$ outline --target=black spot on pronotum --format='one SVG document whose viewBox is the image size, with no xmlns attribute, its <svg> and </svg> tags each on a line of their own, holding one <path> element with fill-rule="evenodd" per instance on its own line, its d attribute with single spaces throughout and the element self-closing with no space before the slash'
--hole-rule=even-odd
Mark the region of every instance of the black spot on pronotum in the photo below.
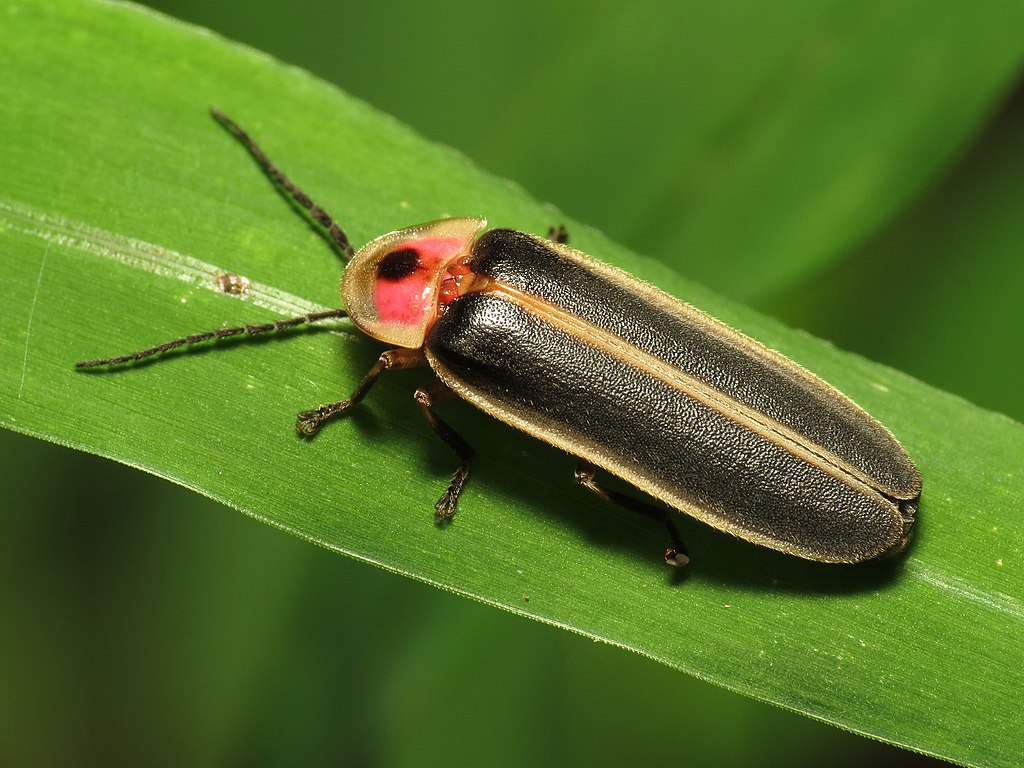
<svg viewBox="0 0 1024 768">
<path fill-rule="evenodd" d="M 417 270 L 420 262 L 419 255 L 415 249 L 406 247 L 393 251 L 383 258 L 378 265 L 377 272 L 379 278 L 390 281 L 398 281 L 408 276 Z"/>
</svg>

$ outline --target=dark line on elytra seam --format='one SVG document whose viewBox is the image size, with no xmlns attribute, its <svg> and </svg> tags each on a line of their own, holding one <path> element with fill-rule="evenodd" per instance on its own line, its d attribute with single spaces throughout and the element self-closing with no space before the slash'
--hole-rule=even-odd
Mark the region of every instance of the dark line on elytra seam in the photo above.
<svg viewBox="0 0 1024 768">
<path fill-rule="evenodd" d="M 601 349 L 629 366 L 646 371 L 667 385 L 698 401 L 727 418 L 742 425 L 744 420 L 780 440 L 787 451 L 799 456 L 800 452 L 817 460 L 810 463 L 827 472 L 831 470 L 885 498 L 885 494 L 869 478 L 836 454 L 819 446 L 807 444 L 798 432 L 765 414 L 758 412 L 745 403 L 719 392 L 695 376 L 678 369 L 662 359 L 631 344 L 619 344 L 623 339 L 610 331 L 567 312 L 561 308 L 511 287 L 497 284 L 486 290 L 501 295 L 511 302 L 545 317 L 554 326 L 574 336 L 588 339 Z M 623 354 L 623 350 L 628 350 L 630 354 Z"/>
</svg>

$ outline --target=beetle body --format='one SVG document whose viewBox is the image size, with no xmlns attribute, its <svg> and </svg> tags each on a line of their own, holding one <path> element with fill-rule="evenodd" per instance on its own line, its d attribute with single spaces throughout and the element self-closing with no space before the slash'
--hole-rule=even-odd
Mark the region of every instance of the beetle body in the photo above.
<svg viewBox="0 0 1024 768">
<path fill-rule="evenodd" d="M 347 309 L 357 326 L 385 342 L 421 349 L 442 383 L 484 411 L 620 477 L 668 505 L 744 539 L 805 558 L 828 562 L 857 562 L 902 549 L 910 535 L 921 485 L 917 470 L 891 433 L 839 392 L 788 359 L 659 290 L 560 243 L 505 229 L 486 230 L 482 219 L 452 219 L 391 233 L 363 248 L 352 261 L 341 286 Z"/>
<path fill-rule="evenodd" d="M 593 478 L 599 467 L 670 506 L 740 538 L 806 559 L 849 564 L 903 550 L 911 534 L 922 485 L 917 469 L 890 432 L 843 395 L 790 360 L 657 289 L 565 245 L 562 236 L 545 239 L 506 229 L 487 230 L 484 219 L 446 219 L 385 234 L 355 252 L 341 228 L 268 159 L 256 143 L 231 119 L 214 109 L 213 116 L 246 147 L 268 176 L 321 226 L 325 234 L 349 260 L 340 285 L 345 309 L 326 310 L 291 319 L 190 335 L 130 354 L 78 363 L 81 369 L 122 364 L 200 342 L 284 330 L 301 324 L 348 316 L 365 333 L 391 345 L 349 398 L 298 414 L 299 433 L 312 437 L 326 421 L 355 407 L 383 371 L 428 363 L 438 378 L 416 392 L 416 400 L 434 430 L 462 462 L 435 510 L 443 518 L 453 515 L 475 455 L 465 440 L 433 410 L 434 400 L 454 393 L 495 417 L 578 457 L 576 480 L 599 496 L 663 522 L 673 542 L 664 559 L 674 566 L 687 563 L 686 551 L 667 509 L 605 487 Z"/>
</svg>

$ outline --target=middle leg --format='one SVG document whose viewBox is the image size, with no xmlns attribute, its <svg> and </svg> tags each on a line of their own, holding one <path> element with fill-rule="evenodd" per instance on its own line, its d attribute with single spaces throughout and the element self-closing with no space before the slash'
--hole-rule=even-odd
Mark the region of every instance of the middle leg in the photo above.
<svg viewBox="0 0 1024 768">
<path fill-rule="evenodd" d="M 664 562 L 676 567 L 685 566 L 689 561 L 686 550 L 669 510 L 661 506 L 656 506 L 617 491 L 595 481 L 596 467 L 590 462 L 582 458 L 578 458 L 575 473 L 576 480 L 584 487 L 610 502 L 631 511 L 656 520 L 662 523 L 669 534 L 672 544 L 664 553 Z"/>
</svg>

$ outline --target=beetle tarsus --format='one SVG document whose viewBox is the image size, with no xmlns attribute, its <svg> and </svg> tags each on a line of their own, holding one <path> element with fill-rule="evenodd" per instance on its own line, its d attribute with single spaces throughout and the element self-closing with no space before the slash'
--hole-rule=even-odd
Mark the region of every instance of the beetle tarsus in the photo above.
<svg viewBox="0 0 1024 768">
<path fill-rule="evenodd" d="M 684 552 L 674 548 L 667 548 L 664 554 L 664 561 L 669 565 L 676 567 L 685 567 L 689 562 L 689 556 Z"/>
<path fill-rule="evenodd" d="M 454 397 L 455 393 L 440 380 L 435 380 L 416 391 L 414 397 L 434 431 L 453 451 L 462 463 L 453 476 L 448 487 L 435 506 L 436 515 L 439 520 L 447 520 L 454 516 L 461 493 L 470 474 L 475 453 L 465 440 L 445 421 L 432 408 L 437 401 Z"/>
<path fill-rule="evenodd" d="M 463 465 L 455 474 L 445 492 L 435 505 L 435 513 L 439 521 L 446 521 L 451 519 L 454 515 L 456 511 L 459 497 L 469 475 L 469 466 Z"/>
<path fill-rule="evenodd" d="M 595 465 L 583 458 L 578 458 L 574 477 L 581 485 L 607 501 L 628 510 L 656 520 L 662 523 L 670 537 L 673 546 L 665 550 L 664 559 L 666 563 L 675 567 L 685 566 L 689 561 L 685 546 L 668 509 L 652 505 L 607 487 L 593 480 L 597 469 Z"/>
<path fill-rule="evenodd" d="M 424 360 L 422 352 L 417 349 L 397 348 L 383 352 L 368 373 L 349 397 L 343 400 L 328 404 L 322 405 L 315 409 L 304 411 L 298 414 L 296 428 L 303 437 L 313 437 L 327 421 L 343 415 L 362 400 L 383 371 L 412 367 L 422 364 Z"/>
<path fill-rule="evenodd" d="M 296 427 L 303 437 L 311 438 L 316 435 L 327 421 L 342 414 L 354 404 L 350 400 L 340 401 L 330 404 L 323 405 L 315 409 L 305 411 L 298 413 Z"/>
</svg>

